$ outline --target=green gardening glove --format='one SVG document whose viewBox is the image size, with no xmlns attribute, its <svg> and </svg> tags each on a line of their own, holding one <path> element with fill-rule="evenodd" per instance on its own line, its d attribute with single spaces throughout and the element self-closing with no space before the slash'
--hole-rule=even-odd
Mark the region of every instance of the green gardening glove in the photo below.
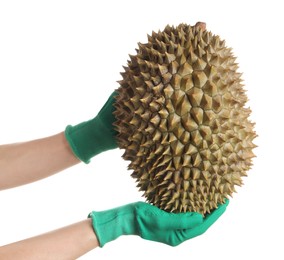
<svg viewBox="0 0 284 260">
<path fill-rule="evenodd" d="M 113 113 L 115 109 L 113 105 L 115 98 L 114 98 L 117 93 L 113 92 L 109 98 L 96 117 L 88 121 L 81 123 L 77 125 L 73 126 L 68 125 L 65 130 L 65 136 L 74 154 L 82 161 L 89 164 L 91 158 L 100 153 L 112 149 L 117 148 L 117 145 L 115 137 L 117 133 L 114 129 L 113 124 L 115 120 Z"/>
<path fill-rule="evenodd" d="M 89 214 L 89 217 L 92 218 L 93 227 L 101 247 L 103 247 L 106 243 L 114 240 L 122 235 L 137 235 L 144 239 L 163 243 L 172 246 L 176 246 L 189 239 L 193 238 L 202 234 L 224 213 L 229 202 L 227 199 L 226 202 L 209 214 L 204 217 L 201 214 L 193 212 L 181 213 L 169 213 L 147 203 L 142 202 L 138 202 L 105 211 L 98 212 L 94 211 Z"/>
</svg>

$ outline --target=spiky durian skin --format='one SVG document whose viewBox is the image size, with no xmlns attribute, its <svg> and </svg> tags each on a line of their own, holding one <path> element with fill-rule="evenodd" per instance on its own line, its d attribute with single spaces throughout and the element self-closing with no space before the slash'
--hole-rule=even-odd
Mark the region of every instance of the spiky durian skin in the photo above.
<svg viewBox="0 0 284 260">
<path fill-rule="evenodd" d="M 167 211 L 174 212 L 183 212 L 192 211 L 204 214 L 209 213 L 235 191 L 235 185 L 242 186 L 242 178 L 251 167 L 252 163 L 255 133 L 253 129 L 254 125 L 249 119 L 251 111 L 245 107 L 247 99 L 238 68 L 231 50 L 225 46 L 225 42 L 212 33 L 195 26 L 181 24 L 176 27 L 167 26 L 163 31 L 148 36 L 148 43 L 139 45 L 136 55 L 131 55 L 122 77 L 115 104 L 116 127 L 118 132 L 117 140 L 120 148 L 125 149 L 123 158 L 131 161 L 128 168 L 133 170 L 132 175 L 137 181 L 137 186 L 143 191 L 147 201 Z"/>
</svg>

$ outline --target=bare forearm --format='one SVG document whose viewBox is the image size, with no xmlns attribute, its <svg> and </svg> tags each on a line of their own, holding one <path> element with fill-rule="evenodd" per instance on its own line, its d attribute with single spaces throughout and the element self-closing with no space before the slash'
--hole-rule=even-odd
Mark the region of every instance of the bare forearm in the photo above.
<svg viewBox="0 0 284 260">
<path fill-rule="evenodd" d="M 76 164 L 80 162 L 73 154 L 65 138 L 64 133 L 58 133 L 60 134 L 40 139 L 22 143 L 3 145 L 0 146 L 0 190 L 6 189 L 33 182 L 49 176 Z"/>
<path fill-rule="evenodd" d="M 91 219 L 88 219 L 81 222 L 41 235 L 4 246 L 0 247 L 0 259 L 12 260 L 13 259 L 22 260 L 26 259 L 33 260 L 42 259 L 47 260 L 52 259 L 75 259 L 85 254 L 91 250 L 99 246 L 98 241 L 92 227 Z"/>
</svg>

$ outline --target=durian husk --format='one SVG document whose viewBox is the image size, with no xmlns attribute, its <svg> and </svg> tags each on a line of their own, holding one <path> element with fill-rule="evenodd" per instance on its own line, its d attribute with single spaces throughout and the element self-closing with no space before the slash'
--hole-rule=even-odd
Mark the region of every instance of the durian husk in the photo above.
<svg viewBox="0 0 284 260">
<path fill-rule="evenodd" d="M 163 31 L 155 32 L 148 36 L 148 42 L 144 44 L 138 43 L 137 55 L 131 55 L 122 75 L 115 104 L 116 128 L 118 132 L 117 141 L 120 148 L 125 149 L 123 158 L 130 161 L 129 168 L 137 182 L 138 187 L 149 202 L 164 210 L 171 212 L 198 212 L 202 214 L 210 213 L 214 209 L 233 193 L 236 185 L 241 186 L 243 182 L 242 177 L 247 175 L 247 171 L 251 168 L 254 148 L 253 140 L 256 136 L 254 125 L 249 119 L 251 110 L 246 107 L 247 98 L 237 64 L 231 48 L 226 47 L 225 41 L 200 26 L 190 26 L 186 24 L 181 24 L 176 27 L 167 25 Z"/>
</svg>

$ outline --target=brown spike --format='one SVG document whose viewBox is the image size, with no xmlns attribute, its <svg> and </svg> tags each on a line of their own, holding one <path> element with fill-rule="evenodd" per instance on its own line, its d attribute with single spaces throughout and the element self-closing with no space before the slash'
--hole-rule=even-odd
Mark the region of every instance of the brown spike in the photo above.
<svg viewBox="0 0 284 260">
<path fill-rule="evenodd" d="M 157 114 L 155 116 L 150 119 L 150 121 L 154 126 L 158 126 L 161 120 L 160 116 Z"/>
<path fill-rule="evenodd" d="M 193 69 L 198 71 L 199 70 L 204 70 L 206 68 L 207 64 L 203 59 L 198 58 L 194 63 L 193 65 Z"/>
<path fill-rule="evenodd" d="M 192 73 L 193 77 L 193 81 L 195 86 L 201 88 L 205 85 L 208 79 L 206 75 L 202 70 L 202 72 L 198 71 L 195 71 Z"/>
<path fill-rule="evenodd" d="M 191 107 L 190 113 L 192 117 L 198 125 L 201 125 L 203 121 L 203 117 L 204 111 L 199 107 L 193 107 L 192 109 Z"/>
<path fill-rule="evenodd" d="M 198 124 L 195 121 L 189 114 L 184 114 L 186 115 L 183 115 L 181 119 L 182 119 L 182 124 L 186 131 L 190 132 L 190 133 L 198 128 Z"/>
<path fill-rule="evenodd" d="M 166 52 L 165 55 L 165 60 L 166 64 L 170 64 L 172 62 L 176 59 L 176 56 L 173 54 L 171 54 Z"/>
<path fill-rule="evenodd" d="M 161 74 L 162 75 L 166 74 L 168 71 L 168 67 L 163 65 L 158 64 L 158 67 Z"/>
<path fill-rule="evenodd" d="M 188 93 L 188 97 L 190 101 L 192 107 L 193 105 L 193 107 L 198 106 L 199 108 L 202 99 L 203 97 L 203 91 L 200 89 L 196 87 L 192 88 Z"/>
<path fill-rule="evenodd" d="M 192 75 L 187 75 L 183 77 L 180 82 L 180 89 L 187 93 L 190 90 L 194 87 L 194 83 L 192 77 Z"/>
<path fill-rule="evenodd" d="M 178 126 L 179 123 L 181 118 L 177 114 L 173 113 L 169 115 L 168 122 L 168 126 L 171 131 Z"/>
<path fill-rule="evenodd" d="M 178 71 L 178 74 L 182 77 L 186 76 L 187 75 L 192 75 L 190 74 L 194 71 L 193 70 L 192 66 L 188 63 L 185 63 L 181 65 Z"/>
<path fill-rule="evenodd" d="M 175 156 L 181 156 L 183 152 L 184 148 L 184 146 L 181 142 L 177 141 L 174 141 L 171 145 L 172 151 L 172 155 Z M 179 160 L 180 162 L 180 159 Z"/>
<path fill-rule="evenodd" d="M 163 89 L 164 93 L 165 93 L 165 97 L 168 98 L 170 98 L 174 92 L 174 90 L 172 86 L 170 85 L 169 85 Z"/>
<path fill-rule="evenodd" d="M 171 82 L 171 86 L 175 89 L 180 89 L 181 83 L 181 76 L 179 74 L 175 74 L 172 78 Z"/>
</svg>

